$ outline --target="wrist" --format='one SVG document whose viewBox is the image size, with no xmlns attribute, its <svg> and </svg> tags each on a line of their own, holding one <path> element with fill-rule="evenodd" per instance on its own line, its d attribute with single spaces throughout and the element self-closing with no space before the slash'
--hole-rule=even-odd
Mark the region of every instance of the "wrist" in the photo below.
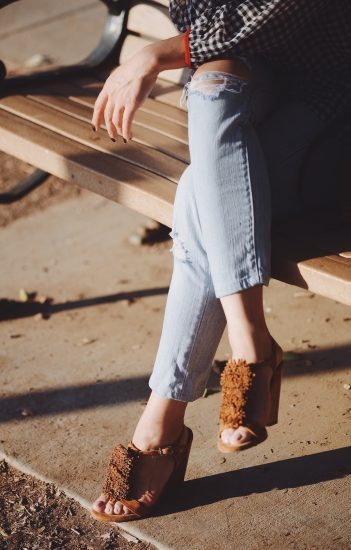
<svg viewBox="0 0 351 550">
<path fill-rule="evenodd" d="M 155 44 L 151 44 L 145 47 L 145 53 L 147 54 L 147 58 L 146 67 L 150 74 L 158 74 L 162 69 L 161 57 L 158 48 L 155 47 L 156 43 Z"/>
<path fill-rule="evenodd" d="M 169 69 L 183 68 L 183 67 L 187 66 L 185 59 L 186 59 L 185 52 L 185 43 L 184 34 L 179 34 L 177 36 L 155 42 L 145 47 L 149 50 L 150 59 L 152 64 L 152 70 L 159 72 Z"/>
<path fill-rule="evenodd" d="M 152 48 L 153 44 L 149 44 L 151 45 L 146 46 L 141 50 L 142 56 L 142 61 L 143 71 L 146 76 L 157 76 L 161 69 L 160 64 L 159 58 L 154 48 Z"/>
</svg>

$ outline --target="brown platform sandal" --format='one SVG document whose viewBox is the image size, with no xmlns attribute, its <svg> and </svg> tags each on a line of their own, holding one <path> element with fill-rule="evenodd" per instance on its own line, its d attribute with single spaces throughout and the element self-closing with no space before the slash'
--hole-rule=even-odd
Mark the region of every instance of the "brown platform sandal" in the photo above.
<svg viewBox="0 0 351 550">
<path fill-rule="evenodd" d="M 127 448 L 122 445 L 118 445 L 113 449 L 108 468 L 107 476 L 102 491 L 111 500 L 121 502 L 131 513 L 113 514 L 109 514 L 91 509 L 91 515 L 96 519 L 105 522 L 125 522 L 144 518 L 152 514 L 156 506 L 169 490 L 177 488 L 184 480 L 193 437 L 192 429 L 184 427 L 188 435 L 186 443 L 180 446 L 179 442 L 184 434 L 184 429 L 180 436 L 174 444 L 153 449 L 149 451 L 140 451 L 131 441 Z M 157 502 L 150 506 L 144 504 L 135 498 L 135 488 L 133 485 L 133 477 L 136 469 L 140 464 L 141 459 L 148 456 L 162 456 L 164 460 L 172 461 L 174 468 Z"/>
<path fill-rule="evenodd" d="M 226 453 L 244 450 L 256 445 L 265 440 L 268 436 L 266 427 L 277 423 L 278 417 L 283 351 L 272 337 L 272 353 L 270 359 L 257 363 L 248 363 L 243 359 L 236 360 L 232 359 L 228 361 L 221 375 L 222 397 L 220 412 L 220 430 L 218 436 L 217 446 L 220 451 Z M 237 429 L 241 426 L 245 427 L 252 436 L 249 440 L 237 445 L 228 445 L 223 442 L 221 436 L 222 431 L 228 428 Z M 262 399 L 261 395 L 262 389 L 266 389 L 270 398 L 266 410 L 257 412 L 259 400 Z M 268 387 L 264 388 L 266 383 Z"/>
</svg>

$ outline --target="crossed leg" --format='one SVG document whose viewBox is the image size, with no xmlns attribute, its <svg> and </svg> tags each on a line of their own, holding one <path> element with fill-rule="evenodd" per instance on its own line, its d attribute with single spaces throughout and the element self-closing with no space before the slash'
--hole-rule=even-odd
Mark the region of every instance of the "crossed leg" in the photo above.
<svg viewBox="0 0 351 550">
<path fill-rule="evenodd" d="M 139 449 L 146 450 L 171 443 L 177 439 L 183 428 L 186 405 L 201 396 L 209 375 L 212 361 L 226 324 L 233 358 L 243 357 L 249 362 L 261 361 L 269 356 L 271 341 L 264 317 L 262 298 L 263 285 L 269 282 L 269 244 L 270 214 L 266 167 L 255 130 L 245 111 L 248 102 L 244 97 L 240 107 L 242 116 L 238 116 L 238 108 L 225 102 L 230 112 L 221 111 L 220 127 L 216 105 L 208 85 L 222 85 L 221 77 L 218 73 L 212 80 L 207 78 L 202 94 L 193 94 L 194 103 L 203 101 L 200 111 L 189 111 L 189 123 L 191 164 L 184 172 L 178 186 L 174 208 L 173 237 L 174 267 L 167 302 L 161 339 L 150 383 L 153 392 L 133 434 L 133 442 Z M 150 462 L 149 470 L 145 464 L 139 483 L 141 501 L 151 506 L 157 500 L 169 476 L 170 471 L 162 471 Z M 246 66 L 226 60 L 208 62 L 199 68 L 194 77 L 213 71 L 230 73 L 238 76 L 242 82 L 251 80 Z M 123 505 L 117 501 L 108 503 L 105 495 L 101 495 L 93 505 L 95 510 L 118 514 L 123 513 Z M 224 430 L 221 437 L 226 444 L 234 444 L 251 436 L 242 426 L 237 430 Z M 238 152 L 238 146 L 244 138 L 251 148 Z M 232 152 L 237 161 L 231 169 L 226 163 Z M 253 167 L 248 156 L 253 151 L 256 163 Z M 243 174 L 250 187 L 241 186 Z M 266 395 L 261 395 L 261 407 L 265 407 Z M 232 201 L 236 193 L 239 197 L 236 204 Z M 239 94 L 233 96 L 233 100 L 240 100 Z M 197 80 L 197 92 L 202 91 Z M 229 184 L 227 178 L 228 172 L 232 178 Z M 237 132 L 237 136 L 233 141 L 233 132 Z M 201 112 L 207 115 L 200 119 Z M 257 248 L 259 238 L 261 246 Z"/>
</svg>

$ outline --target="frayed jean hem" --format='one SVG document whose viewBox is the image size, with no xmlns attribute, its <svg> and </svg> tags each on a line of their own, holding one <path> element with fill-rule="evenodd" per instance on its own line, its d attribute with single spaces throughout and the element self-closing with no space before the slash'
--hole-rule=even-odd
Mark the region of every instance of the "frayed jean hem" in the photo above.
<svg viewBox="0 0 351 550">
<path fill-rule="evenodd" d="M 238 279 L 234 282 L 230 284 L 215 287 L 215 294 L 217 298 L 221 298 L 225 296 L 240 292 L 251 288 L 260 285 L 268 286 L 270 279 L 270 274 L 264 273 L 258 273 L 258 275 L 251 276 L 247 276 L 241 279 Z"/>
<path fill-rule="evenodd" d="M 153 383 L 152 376 L 149 381 L 149 388 L 159 396 L 168 399 L 182 402 L 187 403 L 195 401 L 201 397 L 202 397 L 206 388 L 206 384 L 205 386 L 199 390 L 192 392 L 184 392 L 184 387 L 177 389 L 172 388 L 168 387 L 166 392 L 165 388 Z"/>
</svg>

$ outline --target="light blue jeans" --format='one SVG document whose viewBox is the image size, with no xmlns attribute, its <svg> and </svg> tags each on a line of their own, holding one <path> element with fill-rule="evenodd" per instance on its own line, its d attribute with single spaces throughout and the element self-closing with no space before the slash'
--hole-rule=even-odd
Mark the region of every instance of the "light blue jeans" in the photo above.
<svg viewBox="0 0 351 550">
<path fill-rule="evenodd" d="M 149 385 L 157 394 L 167 398 L 189 402 L 199 398 L 204 392 L 214 357 L 226 324 L 224 313 L 219 298 L 259 285 L 268 285 L 270 277 L 271 221 L 293 216 L 299 212 L 297 185 L 301 163 L 306 150 L 324 125 L 304 104 L 281 101 L 276 80 L 264 63 L 257 58 L 245 60 L 250 72 L 250 80 L 246 80 L 222 71 L 207 71 L 191 78 L 184 88 L 184 95 L 187 99 L 190 163 L 181 176 L 177 189 L 174 207 L 172 229 L 174 264 L 159 347 Z"/>
</svg>

